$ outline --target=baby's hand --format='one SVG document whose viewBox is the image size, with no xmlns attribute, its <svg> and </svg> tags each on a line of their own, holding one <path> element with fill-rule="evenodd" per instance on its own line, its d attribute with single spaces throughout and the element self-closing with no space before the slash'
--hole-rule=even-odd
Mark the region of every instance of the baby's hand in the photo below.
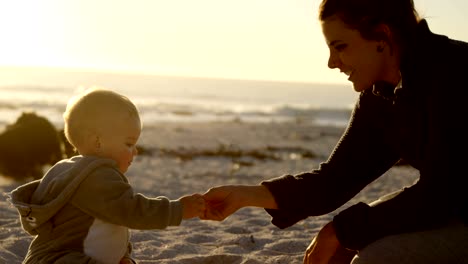
<svg viewBox="0 0 468 264">
<path fill-rule="evenodd" d="M 204 216 L 205 212 L 205 201 L 202 195 L 200 194 L 192 194 L 194 195 L 190 195 L 184 196 L 180 198 L 179 199 L 182 204 L 183 208 L 183 219 L 187 219 L 195 217 L 200 217 Z"/>
</svg>

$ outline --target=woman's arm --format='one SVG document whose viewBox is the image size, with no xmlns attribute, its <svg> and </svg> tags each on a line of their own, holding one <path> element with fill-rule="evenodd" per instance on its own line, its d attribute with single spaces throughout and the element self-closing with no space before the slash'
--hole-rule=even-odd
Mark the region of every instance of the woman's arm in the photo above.
<svg viewBox="0 0 468 264">
<path fill-rule="evenodd" d="M 261 183 L 268 188 L 276 200 L 279 210 L 266 210 L 273 217 L 272 223 L 281 228 L 286 228 L 307 217 L 327 214 L 340 207 L 352 198 L 366 186 L 384 173 L 398 161 L 399 157 L 391 140 L 394 138 L 391 123 L 393 119 L 391 110 L 392 102 L 375 95 L 370 90 L 362 93 L 352 115 L 349 125 L 330 156 L 326 162 L 320 164 L 320 167 L 309 172 L 295 175 L 288 175 L 265 181 Z"/>
</svg>

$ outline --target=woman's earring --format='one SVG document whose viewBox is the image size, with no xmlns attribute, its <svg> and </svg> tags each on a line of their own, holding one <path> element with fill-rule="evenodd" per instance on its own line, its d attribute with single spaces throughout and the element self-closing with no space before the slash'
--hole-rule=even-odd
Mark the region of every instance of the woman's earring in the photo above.
<svg viewBox="0 0 468 264">
<path fill-rule="evenodd" d="M 378 45 L 377 48 L 377 52 L 382 53 L 384 49 L 384 46 L 382 45 Z"/>
</svg>

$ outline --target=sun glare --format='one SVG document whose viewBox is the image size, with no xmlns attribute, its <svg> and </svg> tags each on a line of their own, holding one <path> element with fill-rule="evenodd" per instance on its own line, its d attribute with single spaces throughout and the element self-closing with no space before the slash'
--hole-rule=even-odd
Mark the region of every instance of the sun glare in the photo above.
<svg viewBox="0 0 468 264">
<path fill-rule="evenodd" d="M 327 69 L 326 64 L 328 54 L 317 18 L 317 10 L 320 0 L 282 1 L 258 0 L 254 1 L 242 0 L 233 1 L 217 0 L 183 1 L 149 0 L 132 1 L 128 0 L 0 0 L 0 66 L 36 66 L 59 67 L 152 74 L 164 74 L 209 77 L 330 82 L 343 82 L 338 72 Z M 435 0 L 416 0 L 424 16 L 428 15 L 430 27 L 436 32 L 467 41 L 466 32 L 452 25 L 460 25 L 466 22 L 462 15 L 462 10 L 466 9 L 466 3 L 459 0 L 448 2 L 432 2 Z M 457 18 L 450 18 L 452 12 Z"/>
<path fill-rule="evenodd" d="M 60 64 L 60 61 L 53 61 L 60 56 L 52 54 L 60 52 L 57 47 L 53 45 L 55 36 L 49 32 L 53 29 L 60 28 L 60 24 L 52 19 L 57 17 L 49 15 L 54 13 L 54 6 L 50 5 L 45 5 L 40 1 L 32 1 L 17 0 L 13 1 L 1 1 L 0 6 L 0 31 L 2 35 L 2 40 L 0 43 L 0 56 L 2 65 L 31 65 Z"/>
</svg>

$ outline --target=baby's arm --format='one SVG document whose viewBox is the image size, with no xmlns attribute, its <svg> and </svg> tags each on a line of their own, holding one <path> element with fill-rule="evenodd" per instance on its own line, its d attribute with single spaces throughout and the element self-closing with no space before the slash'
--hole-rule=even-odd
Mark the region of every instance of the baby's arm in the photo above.
<svg viewBox="0 0 468 264">
<path fill-rule="evenodd" d="M 99 168 L 94 171 L 82 182 L 72 199 L 72 204 L 91 216 L 112 224 L 120 226 L 125 226 L 132 229 L 146 230 L 151 229 L 163 229 L 169 226 L 178 226 L 183 218 L 182 202 L 176 200 L 170 200 L 169 198 L 162 196 L 150 198 L 138 193 L 134 193 L 132 187 L 125 180 L 125 178 L 112 168 Z"/>
<path fill-rule="evenodd" d="M 189 195 L 183 196 L 177 200 L 181 202 L 183 209 L 183 219 L 187 219 L 195 217 L 199 217 L 204 216 L 205 208 L 205 201 L 202 195 L 200 194 L 191 194 L 193 195 Z"/>
</svg>

